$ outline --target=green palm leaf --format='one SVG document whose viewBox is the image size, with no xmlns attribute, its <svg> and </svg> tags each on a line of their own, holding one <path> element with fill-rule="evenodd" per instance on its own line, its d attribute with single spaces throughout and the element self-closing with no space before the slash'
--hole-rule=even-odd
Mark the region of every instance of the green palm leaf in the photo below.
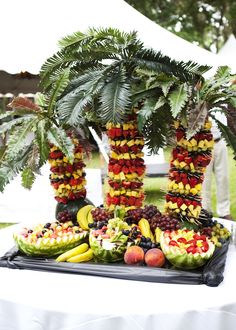
<svg viewBox="0 0 236 330">
<path fill-rule="evenodd" d="M 48 107 L 48 112 L 49 116 L 53 113 L 55 106 L 57 100 L 61 94 L 65 89 L 68 84 L 69 80 L 69 71 L 67 68 L 58 78 L 56 82 L 54 84 L 51 95 L 50 95 Z"/>
<path fill-rule="evenodd" d="M 31 115 L 26 115 L 26 116 L 18 118 L 12 119 L 12 120 L 8 122 L 4 122 L 1 126 L 0 124 L 0 134 L 2 134 L 6 132 L 8 132 L 13 128 L 18 125 L 26 124 L 27 122 L 32 120 L 33 118 L 33 116 Z"/>
<path fill-rule="evenodd" d="M 170 102 L 171 107 L 171 111 L 174 118 L 175 118 L 178 116 L 182 109 L 185 105 L 188 99 L 188 89 L 186 83 L 179 85 L 177 88 L 170 93 L 168 98 Z"/>
<path fill-rule="evenodd" d="M 51 127 L 48 131 L 48 139 L 50 142 L 51 143 L 58 147 L 65 155 L 68 159 L 70 163 L 72 163 L 74 159 L 74 146 L 72 141 L 67 135 L 65 131 L 61 128 L 55 127 Z"/>
<path fill-rule="evenodd" d="M 10 161 L 16 159 L 21 155 L 22 151 L 25 147 L 31 143 L 31 139 L 30 134 L 31 132 L 32 134 L 36 127 L 38 119 L 34 118 L 29 121 L 24 125 L 12 131 L 9 137 L 7 150 L 6 151 L 6 158 Z"/>
<path fill-rule="evenodd" d="M 36 141 L 35 141 L 38 147 L 39 153 L 39 165 L 41 166 L 48 160 L 49 150 L 50 149 L 49 146 L 47 139 L 47 134 L 48 126 L 49 124 L 47 120 L 40 120 L 37 124 L 37 129 L 35 133 L 36 137 Z"/>
<path fill-rule="evenodd" d="M 106 83 L 101 92 L 99 99 L 100 103 L 98 111 L 98 115 L 103 122 L 114 122 L 112 123 L 122 122 L 130 111 L 131 103 L 131 93 L 130 86 L 126 80 L 126 73 L 124 68 L 120 67 L 118 71 L 114 72 L 113 76 L 111 81 Z"/>
<path fill-rule="evenodd" d="M 214 119 L 217 124 L 219 129 L 220 129 L 221 133 L 225 140 L 228 146 L 230 146 L 232 149 L 234 154 L 234 158 L 236 161 L 236 137 L 229 128 L 229 127 L 225 125 L 215 118 L 215 117 L 211 112 L 210 116 Z"/>
<path fill-rule="evenodd" d="M 22 185 L 22 186 L 27 189 L 31 189 L 36 177 L 34 173 L 31 168 L 26 167 L 26 169 L 25 167 L 21 173 Z"/>
</svg>

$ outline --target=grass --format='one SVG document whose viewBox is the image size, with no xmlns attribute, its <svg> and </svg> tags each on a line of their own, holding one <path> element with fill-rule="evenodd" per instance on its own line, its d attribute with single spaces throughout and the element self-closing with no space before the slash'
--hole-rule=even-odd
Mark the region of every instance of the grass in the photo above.
<svg viewBox="0 0 236 330">
<path fill-rule="evenodd" d="M 152 204 L 156 205 L 161 211 L 163 211 L 164 201 L 164 197 L 167 185 L 167 178 L 163 178 L 156 177 L 158 178 L 144 178 L 144 187 L 146 195 L 145 203 Z M 231 150 L 229 150 L 229 162 L 230 184 L 230 192 L 231 210 L 231 214 L 235 220 L 236 218 L 236 188 L 235 190 L 236 184 L 236 163 L 233 159 L 233 154 Z M 91 159 L 86 161 L 87 167 L 90 168 L 100 168 L 105 166 L 105 162 L 103 158 L 99 154 L 98 152 L 94 152 Z M 215 213 L 216 207 L 216 189 L 215 182 L 213 182 L 212 189 L 212 199 L 213 209 Z M 168 162 L 170 155 L 170 150 L 165 150 L 165 158 Z M 12 224 L 8 223 L 0 224 L 0 229 L 4 228 Z"/>
</svg>

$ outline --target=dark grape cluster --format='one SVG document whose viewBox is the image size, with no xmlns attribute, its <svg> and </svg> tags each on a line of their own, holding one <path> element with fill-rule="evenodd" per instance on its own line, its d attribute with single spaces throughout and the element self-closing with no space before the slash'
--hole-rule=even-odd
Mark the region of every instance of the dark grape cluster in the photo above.
<svg viewBox="0 0 236 330">
<path fill-rule="evenodd" d="M 129 225 L 133 224 L 137 224 L 139 220 L 143 217 L 143 209 L 141 208 L 135 208 L 137 209 L 128 210 L 127 214 L 127 218 L 126 216 L 125 220 Z"/>
<path fill-rule="evenodd" d="M 137 224 L 140 219 L 144 218 L 148 220 L 151 219 L 154 215 L 161 214 L 157 207 L 153 205 L 145 205 L 144 208 L 138 208 L 130 210 L 127 212 L 127 216 L 125 220 L 126 220 L 128 224 Z"/>
<path fill-rule="evenodd" d="M 159 215 L 157 214 L 149 220 L 151 230 L 155 232 L 155 228 L 159 227 L 160 229 L 164 231 L 167 230 L 175 230 L 180 229 L 181 225 L 179 220 L 169 215 Z"/>
<path fill-rule="evenodd" d="M 100 221 L 107 221 L 111 218 L 112 218 L 113 215 L 108 211 L 103 208 L 96 208 L 91 211 L 93 218 L 93 219 L 95 222 Z"/>
<path fill-rule="evenodd" d="M 211 238 L 213 229 L 211 228 L 213 227 L 203 227 L 200 231 L 201 235 L 204 235 L 210 238 Z"/>
<path fill-rule="evenodd" d="M 108 211 L 103 208 L 102 208 L 99 207 L 92 210 L 91 211 L 93 219 L 94 222 L 88 224 L 89 228 L 100 229 L 107 225 L 109 218 L 110 220 L 113 216 L 113 213 L 112 213 Z"/>
<path fill-rule="evenodd" d="M 152 205 L 145 205 L 143 209 L 143 218 L 147 219 L 148 220 L 150 219 L 156 215 L 161 215 L 161 213 L 157 208 L 156 206 Z"/>
<path fill-rule="evenodd" d="M 74 219 L 73 213 L 67 210 L 66 210 L 59 212 L 57 216 L 57 220 L 62 223 L 69 221 L 73 221 Z"/>
<path fill-rule="evenodd" d="M 159 247 L 159 244 L 156 244 L 151 241 L 151 239 L 144 236 L 142 236 L 140 241 L 139 246 L 143 248 L 144 249 L 149 249 Z"/>
</svg>

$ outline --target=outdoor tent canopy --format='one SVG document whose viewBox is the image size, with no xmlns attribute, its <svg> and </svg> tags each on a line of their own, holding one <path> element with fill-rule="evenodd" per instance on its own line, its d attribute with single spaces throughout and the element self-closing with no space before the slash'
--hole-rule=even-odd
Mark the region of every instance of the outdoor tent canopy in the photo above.
<svg viewBox="0 0 236 330">
<path fill-rule="evenodd" d="M 144 42 L 145 46 L 151 47 L 174 59 L 187 61 L 191 60 L 202 64 L 206 64 L 216 67 L 219 65 L 225 64 L 224 59 L 181 38 L 166 30 L 150 20 L 122 0 L 33 0 L 5 0 L 1 2 L 1 13 L 0 28 L 1 43 L 0 62 L 0 70 L 4 70 L 10 73 L 17 73 L 22 71 L 26 71 L 37 74 L 41 66 L 46 59 L 58 50 L 57 41 L 66 35 L 79 30 L 84 32 L 89 27 L 114 27 L 126 31 L 131 31 L 136 30 L 140 39 Z"/>
</svg>

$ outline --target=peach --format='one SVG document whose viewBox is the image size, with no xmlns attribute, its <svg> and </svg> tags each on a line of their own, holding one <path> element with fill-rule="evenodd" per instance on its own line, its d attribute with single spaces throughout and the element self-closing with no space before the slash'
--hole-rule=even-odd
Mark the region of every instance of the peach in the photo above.
<svg viewBox="0 0 236 330">
<path fill-rule="evenodd" d="M 142 248 L 138 246 L 131 246 L 129 247 L 128 247 L 125 253 L 124 258 L 125 263 L 131 265 L 131 264 L 135 264 L 142 263 L 144 260 L 144 252 Z"/>
<path fill-rule="evenodd" d="M 156 248 L 151 248 L 153 249 L 148 250 L 145 255 L 145 264 L 146 262 L 147 266 L 154 267 L 162 267 L 164 265 L 165 261 L 165 257 L 163 253 L 160 249 Z"/>
</svg>

